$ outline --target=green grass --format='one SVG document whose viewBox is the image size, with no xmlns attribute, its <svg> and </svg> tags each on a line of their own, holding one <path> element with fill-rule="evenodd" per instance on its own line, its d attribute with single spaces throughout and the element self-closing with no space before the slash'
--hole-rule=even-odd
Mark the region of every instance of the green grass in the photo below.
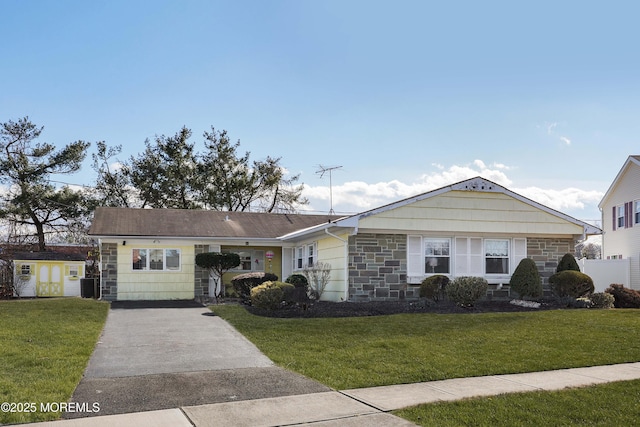
<svg viewBox="0 0 640 427">
<path fill-rule="evenodd" d="M 392 412 L 395 414 L 419 425 L 428 426 L 541 426 L 549 425 L 558 426 L 580 425 L 585 426 L 637 426 L 640 419 L 640 380 L 610 383 L 583 388 L 551 392 L 536 392 L 502 395 L 489 398 L 481 398 L 452 402 L 423 405 Z"/>
<path fill-rule="evenodd" d="M 231 323 L 277 364 L 337 389 L 344 389 L 419 382 L 464 377 L 526 372 L 640 361 L 640 316 L 638 310 L 557 310 L 534 312 L 439 315 L 435 314 L 407 314 L 387 316 L 327 319 L 279 319 L 254 316 L 239 306 L 213 306 L 213 311 Z"/>
<path fill-rule="evenodd" d="M 40 403 L 68 402 L 81 377 L 101 332 L 109 309 L 109 304 L 79 298 L 0 301 L 0 402 L 35 402 L 39 410 L 35 413 L 14 413 L 0 412 L 0 423 L 15 423 L 59 419 L 59 413 L 43 413 L 39 411 Z"/>
</svg>

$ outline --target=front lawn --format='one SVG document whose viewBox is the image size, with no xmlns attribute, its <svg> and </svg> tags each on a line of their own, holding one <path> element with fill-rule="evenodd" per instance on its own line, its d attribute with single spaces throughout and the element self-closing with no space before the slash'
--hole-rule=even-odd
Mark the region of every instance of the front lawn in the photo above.
<svg viewBox="0 0 640 427">
<path fill-rule="evenodd" d="M 278 365 L 300 373 L 336 389 L 346 389 L 437 380 L 452 378 L 538 371 L 640 361 L 640 312 L 636 310 L 553 310 L 537 312 L 463 314 L 406 314 L 357 318 L 283 319 L 261 317 L 249 314 L 242 306 L 218 305 L 211 309 L 233 325 Z"/>
<path fill-rule="evenodd" d="M 16 403 L 11 409 L 23 412 L 0 411 L 0 424 L 30 422 L 57 419 L 62 414 L 55 412 L 44 413 L 40 411 L 40 404 L 68 402 L 81 377 L 101 332 L 109 309 L 109 303 L 77 298 L 47 299 L 0 301 L 0 402 Z M 25 408 L 30 411 L 34 407 L 30 404 L 35 404 L 36 412 L 24 412 Z"/>
<path fill-rule="evenodd" d="M 423 405 L 392 412 L 421 426 L 461 426 L 465 425 L 482 426 L 570 426 L 574 425 L 589 426 L 636 426 L 640 417 L 640 380 L 634 380 L 597 385 L 589 387 L 549 392 L 536 392 L 509 394 L 499 396 Z"/>
</svg>

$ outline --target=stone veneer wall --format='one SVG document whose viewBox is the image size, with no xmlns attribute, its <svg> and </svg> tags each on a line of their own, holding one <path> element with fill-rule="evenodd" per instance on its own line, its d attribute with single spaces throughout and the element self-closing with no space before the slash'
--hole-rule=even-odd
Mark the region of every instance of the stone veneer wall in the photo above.
<svg viewBox="0 0 640 427">
<path fill-rule="evenodd" d="M 406 282 L 407 271 L 406 258 L 406 235 L 384 234 L 363 234 L 349 237 L 349 301 L 377 301 L 411 299 L 419 299 L 419 285 L 411 285 Z M 573 239 L 543 238 L 527 238 L 527 256 L 535 261 L 542 278 L 545 295 L 551 295 L 548 279 L 555 271 L 560 260 L 565 253 L 573 253 L 575 243 Z M 490 284 L 486 299 L 505 299 L 513 297 L 508 286 L 501 286 Z"/>
<path fill-rule="evenodd" d="M 101 257 L 102 261 L 101 272 L 101 298 L 108 301 L 115 301 L 117 298 L 117 243 L 103 243 L 101 246 Z"/>
<path fill-rule="evenodd" d="M 195 265 L 194 272 L 194 295 L 196 299 L 205 300 L 209 299 L 209 274 L 208 270 L 201 267 Z M 209 251 L 209 245 L 195 245 L 194 251 L 195 255 Z"/>
<path fill-rule="evenodd" d="M 575 242 L 572 238 L 565 239 L 543 238 L 527 238 L 527 256 L 535 261 L 542 279 L 545 296 L 551 293 L 548 280 L 550 276 L 554 274 L 561 258 L 567 253 L 574 253 Z"/>
<path fill-rule="evenodd" d="M 415 299 L 419 298 L 419 286 L 412 286 L 406 284 L 407 272 L 406 254 L 407 242 L 406 235 L 386 234 L 362 234 L 349 237 L 349 301 L 377 301 Z"/>
</svg>

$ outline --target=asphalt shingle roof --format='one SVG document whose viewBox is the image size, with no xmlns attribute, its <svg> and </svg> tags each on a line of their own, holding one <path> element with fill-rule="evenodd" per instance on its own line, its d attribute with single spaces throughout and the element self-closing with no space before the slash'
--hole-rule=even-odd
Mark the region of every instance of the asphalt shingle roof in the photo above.
<svg viewBox="0 0 640 427">
<path fill-rule="evenodd" d="M 207 238 L 213 237 L 232 238 L 276 238 L 292 232 L 325 223 L 339 217 L 326 215 L 285 214 L 199 210 L 113 208 L 101 207 L 96 209 L 89 234 L 96 236 L 182 237 Z"/>
</svg>

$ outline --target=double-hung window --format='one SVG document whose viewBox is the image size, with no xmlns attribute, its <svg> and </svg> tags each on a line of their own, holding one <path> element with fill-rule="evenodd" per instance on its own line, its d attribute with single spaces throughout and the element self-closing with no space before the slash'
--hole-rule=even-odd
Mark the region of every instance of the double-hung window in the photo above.
<svg viewBox="0 0 640 427">
<path fill-rule="evenodd" d="M 424 238 L 425 274 L 450 274 L 450 239 L 442 238 Z"/>
<path fill-rule="evenodd" d="M 616 214 L 617 222 L 617 228 L 624 228 L 625 226 L 625 207 L 624 205 L 620 205 L 616 207 L 617 216 Z"/>
<path fill-rule="evenodd" d="M 152 249 L 142 248 L 132 249 L 132 269 L 136 271 L 180 271 L 180 263 L 181 253 L 180 249 L 160 249 L 156 248 Z"/>
<path fill-rule="evenodd" d="M 485 239 L 485 274 L 509 274 L 509 240 L 505 239 Z"/>
<path fill-rule="evenodd" d="M 640 224 L 640 200 L 634 202 L 634 223 L 636 224 Z"/>
<path fill-rule="evenodd" d="M 309 266 L 313 266 L 316 261 L 316 243 L 312 243 L 303 246 L 299 246 L 294 249 L 294 263 L 293 270 L 301 270 Z"/>
</svg>

